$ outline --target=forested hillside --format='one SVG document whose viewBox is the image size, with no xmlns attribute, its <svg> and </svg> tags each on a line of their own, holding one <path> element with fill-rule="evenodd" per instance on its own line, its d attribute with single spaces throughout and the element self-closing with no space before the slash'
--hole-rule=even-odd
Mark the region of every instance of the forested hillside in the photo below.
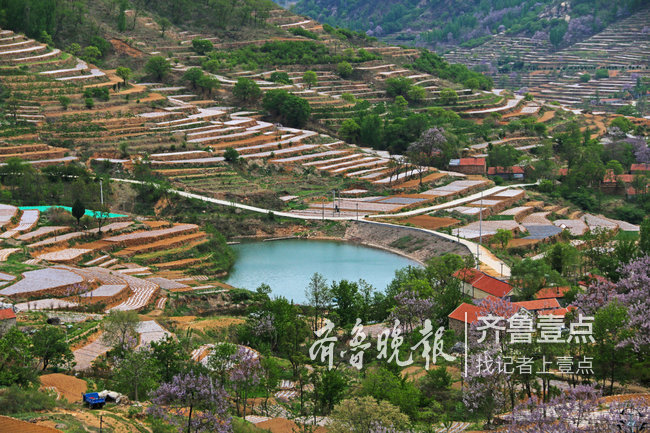
<svg viewBox="0 0 650 433">
<path fill-rule="evenodd" d="M 296 12 L 307 15 L 322 22 L 354 29 L 387 40 L 432 47 L 440 49 L 458 45 L 470 47 L 486 42 L 492 35 L 502 32 L 513 34 L 525 34 L 541 40 L 549 40 L 557 47 L 573 43 L 601 30 L 610 23 L 619 19 L 648 4 L 647 0 L 596 1 L 588 0 L 576 0 L 564 2 L 553 0 L 393 0 L 379 2 L 368 0 L 347 1 L 341 0 L 299 0 L 294 7 Z"/>
</svg>

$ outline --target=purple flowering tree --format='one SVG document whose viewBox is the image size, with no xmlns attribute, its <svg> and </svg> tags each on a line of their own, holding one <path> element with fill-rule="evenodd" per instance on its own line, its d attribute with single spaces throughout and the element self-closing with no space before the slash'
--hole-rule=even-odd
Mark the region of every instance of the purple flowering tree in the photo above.
<svg viewBox="0 0 650 433">
<path fill-rule="evenodd" d="M 586 293 L 578 296 L 576 302 L 576 306 L 587 314 L 593 314 L 598 310 L 611 303 L 616 301 L 626 309 L 628 314 L 627 326 L 632 332 L 632 336 L 623 340 L 618 347 L 626 347 L 630 346 L 637 352 L 650 345 L 650 318 L 647 313 L 650 296 L 650 256 L 645 256 L 636 259 L 620 268 L 621 279 L 614 285 L 603 282 L 598 282 L 590 286 Z"/>
<path fill-rule="evenodd" d="M 498 369 L 494 362 L 498 362 L 500 354 L 498 350 L 494 349 L 488 349 L 475 354 L 470 354 L 468 361 L 467 376 L 465 379 L 465 386 L 463 390 L 463 402 L 469 411 L 483 415 L 487 420 L 487 424 L 491 426 L 494 415 L 500 412 L 505 408 L 506 400 L 506 394 L 504 390 L 506 386 L 506 374 Z"/>
<path fill-rule="evenodd" d="M 435 306 L 432 298 L 421 298 L 413 291 L 406 290 L 398 294 L 394 297 L 396 304 L 389 318 L 389 322 L 394 322 L 395 319 L 399 320 L 404 326 L 409 334 L 416 326 L 423 326 L 425 320 L 431 317 Z"/>
<path fill-rule="evenodd" d="M 530 399 L 515 408 L 508 417 L 508 423 L 506 431 L 510 433 L 573 433 L 597 431 L 602 430 L 593 430 L 596 424 L 600 424 L 600 417 L 598 416 L 599 402 L 601 395 L 593 386 L 585 385 L 579 385 L 573 388 L 569 388 L 566 392 L 546 403 L 540 402 L 536 399 Z"/>
<path fill-rule="evenodd" d="M 232 431 L 231 419 L 227 414 L 228 406 L 228 395 L 221 385 L 214 382 L 209 376 L 192 372 L 185 374 L 180 374 L 173 377 L 171 382 L 163 383 L 151 396 L 152 405 L 147 411 L 155 417 L 161 418 L 178 427 L 178 433 L 201 433 L 205 432 L 228 433 Z"/>
<path fill-rule="evenodd" d="M 253 388 L 259 384 L 262 370 L 258 355 L 249 349 L 240 346 L 237 352 L 231 358 L 233 366 L 230 371 L 230 383 L 234 392 L 235 396 L 236 409 L 238 414 L 245 418 L 248 394 Z"/>
<path fill-rule="evenodd" d="M 650 148 L 644 140 L 640 140 L 636 142 L 634 151 L 636 160 L 639 163 L 650 163 Z"/>
</svg>

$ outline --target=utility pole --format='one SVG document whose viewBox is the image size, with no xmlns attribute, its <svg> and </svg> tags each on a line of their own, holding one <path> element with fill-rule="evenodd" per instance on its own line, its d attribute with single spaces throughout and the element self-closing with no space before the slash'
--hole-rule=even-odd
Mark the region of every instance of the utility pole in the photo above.
<svg viewBox="0 0 650 433">
<path fill-rule="evenodd" d="M 332 212 L 332 216 L 335 216 L 336 206 L 336 190 L 333 190 L 333 200 L 332 207 L 333 205 Z"/>
<path fill-rule="evenodd" d="M 481 191 L 480 209 L 479 214 L 480 217 L 479 222 L 479 242 L 477 245 L 477 270 L 480 270 L 480 248 L 482 241 L 482 219 L 483 197 L 483 191 Z"/>
<path fill-rule="evenodd" d="M 100 201 L 103 208 L 104 203 L 103 196 L 103 181 L 100 177 Z"/>
<path fill-rule="evenodd" d="M 358 222 L 359 219 L 359 205 L 357 201 L 356 206 L 356 218 Z"/>
</svg>

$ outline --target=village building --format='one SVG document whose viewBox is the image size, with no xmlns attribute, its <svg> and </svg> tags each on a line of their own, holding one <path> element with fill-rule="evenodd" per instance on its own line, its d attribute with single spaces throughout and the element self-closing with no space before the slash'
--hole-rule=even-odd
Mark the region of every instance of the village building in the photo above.
<svg viewBox="0 0 650 433">
<path fill-rule="evenodd" d="M 570 286 L 558 286 L 556 287 L 551 287 L 543 288 L 535 294 L 535 299 L 563 298 L 567 292 L 571 289 Z"/>
<path fill-rule="evenodd" d="M 496 176 L 509 180 L 511 179 L 522 180 L 525 178 L 525 172 L 523 168 L 519 166 L 512 166 L 508 167 L 488 167 L 487 172 L 488 177 L 496 177 Z"/>
<path fill-rule="evenodd" d="M 462 292 L 475 299 L 482 299 L 491 296 L 502 298 L 511 294 L 513 289 L 512 285 L 472 268 L 465 268 L 453 273 L 455 277 L 461 280 Z"/>
<path fill-rule="evenodd" d="M 16 314 L 12 308 L 5 308 L 0 310 L 0 337 L 6 333 L 13 327 L 16 325 Z"/>
<path fill-rule="evenodd" d="M 454 159 L 450 160 L 449 165 L 449 169 L 453 171 L 465 174 L 473 174 L 486 175 L 486 158 L 461 158 L 459 159 Z"/>
</svg>

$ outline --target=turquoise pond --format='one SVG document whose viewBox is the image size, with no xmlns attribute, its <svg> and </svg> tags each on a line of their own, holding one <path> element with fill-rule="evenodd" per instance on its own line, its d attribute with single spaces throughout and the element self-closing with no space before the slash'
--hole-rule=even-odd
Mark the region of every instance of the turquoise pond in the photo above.
<svg viewBox="0 0 650 433">
<path fill-rule="evenodd" d="M 67 206 L 56 206 L 23 206 L 18 208 L 21 210 L 31 210 L 35 209 L 40 211 L 41 213 L 46 211 L 52 207 L 56 207 L 61 208 L 71 213 L 72 208 Z M 109 213 L 107 217 L 112 218 L 126 217 L 127 215 Z M 89 216 L 94 217 L 95 211 L 90 210 L 86 208 L 85 215 Z"/>
<path fill-rule="evenodd" d="M 234 266 L 226 282 L 236 287 L 254 290 L 264 282 L 271 287 L 273 295 L 282 296 L 299 304 L 306 300 L 304 291 L 312 275 L 317 272 L 323 275 L 329 282 L 345 279 L 353 281 L 363 279 L 382 292 L 392 280 L 396 270 L 409 266 L 419 266 L 418 263 L 405 257 L 382 250 L 345 242 L 291 239 L 265 242 L 247 242 L 232 246 L 238 255 Z"/>
</svg>

